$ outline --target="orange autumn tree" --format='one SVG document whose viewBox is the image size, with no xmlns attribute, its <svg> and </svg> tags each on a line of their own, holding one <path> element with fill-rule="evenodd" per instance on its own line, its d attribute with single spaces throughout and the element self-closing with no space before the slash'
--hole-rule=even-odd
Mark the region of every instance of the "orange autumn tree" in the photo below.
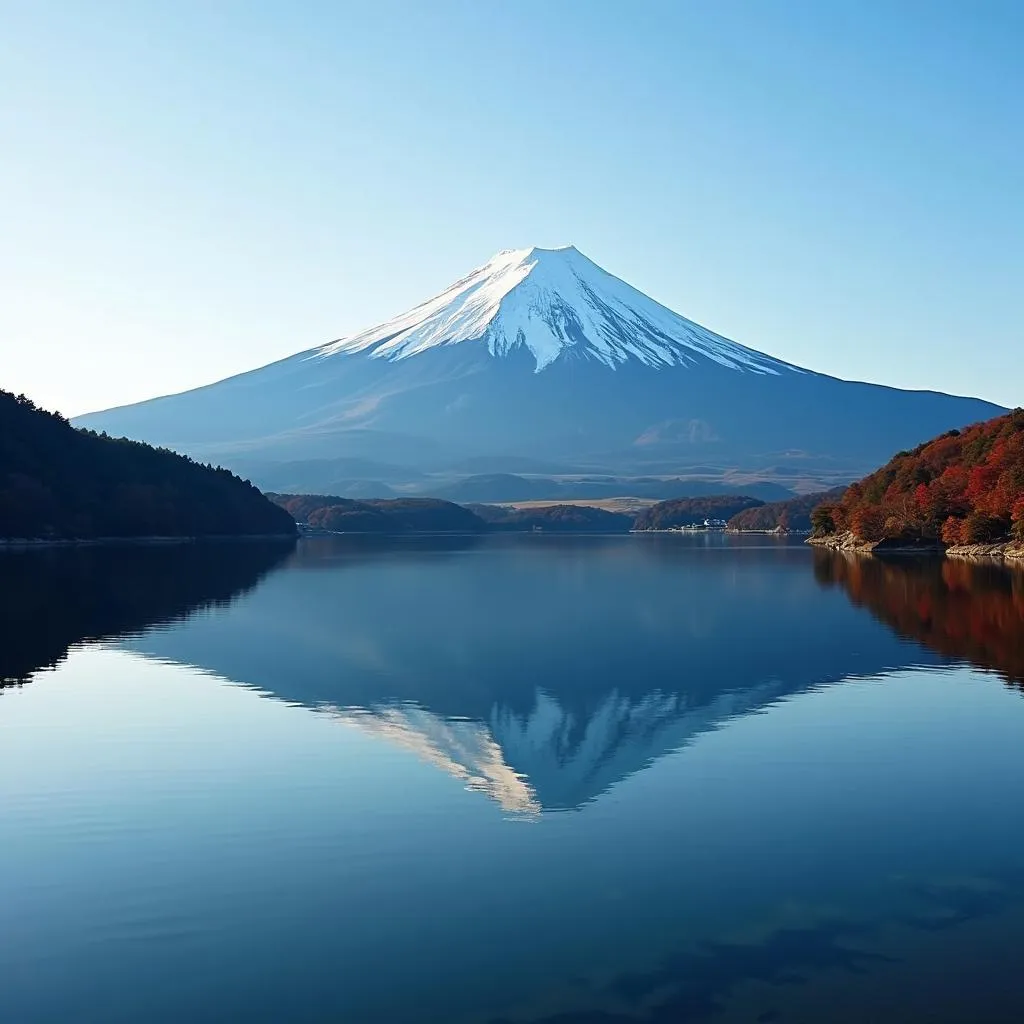
<svg viewBox="0 0 1024 1024">
<path fill-rule="evenodd" d="M 811 515 L 816 535 L 822 536 L 849 531 L 865 542 L 889 539 L 907 542 L 956 544 L 994 542 L 1013 536 L 1024 541 L 1024 410 L 1018 409 L 1006 415 L 959 431 L 950 431 L 910 451 L 900 452 L 880 469 L 849 487 L 839 502 L 821 506 Z"/>
</svg>

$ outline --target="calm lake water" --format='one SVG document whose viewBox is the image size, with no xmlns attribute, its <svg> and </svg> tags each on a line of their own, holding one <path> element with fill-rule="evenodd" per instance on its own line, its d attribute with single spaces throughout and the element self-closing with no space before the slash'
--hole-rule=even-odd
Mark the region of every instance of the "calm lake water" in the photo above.
<svg viewBox="0 0 1024 1024">
<path fill-rule="evenodd" d="M 472 541 L 304 541 L 294 551 L 243 546 L 6 554 L 0 563 L 0 782 L 0 1020 L 5 1024 L 267 1022 L 610 1024 L 617 1022 L 1020 1022 L 1023 993 L 1018 960 L 1024 933 L 1024 576 L 996 566 L 853 560 L 766 538 L 680 537 L 560 538 L 533 536 Z"/>
</svg>

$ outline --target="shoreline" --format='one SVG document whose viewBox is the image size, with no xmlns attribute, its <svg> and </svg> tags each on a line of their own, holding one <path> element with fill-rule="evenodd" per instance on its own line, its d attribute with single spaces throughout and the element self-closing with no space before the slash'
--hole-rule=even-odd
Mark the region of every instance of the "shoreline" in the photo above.
<svg viewBox="0 0 1024 1024">
<path fill-rule="evenodd" d="M 884 540 L 874 542 L 864 541 L 847 532 L 821 537 L 807 537 L 806 544 L 831 550 L 879 556 L 898 555 L 910 555 L 972 559 L 990 559 L 1011 561 L 1024 560 L 1024 543 L 1012 540 L 990 543 L 965 544 L 946 547 L 938 543 L 914 545 Z"/>
<path fill-rule="evenodd" d="M 730 535 L 762 535 L 782 537 L 808 537 L 811 531 L 804 529 L 782 529 L 777 527 L 769 529 L 746 529 L 726 528 L 724 532 Z"/>
<path fill-rule="evenodd" d="M 221 543 L 226 542 L 278 541 L 295 543 L 299 535 L 271 534 L 252 535 L 168 536 L 77 538 L 0 538 L 0 551 L 18 551 L 110 546 L 167 546 L 185 544 Z"/>
</svg>

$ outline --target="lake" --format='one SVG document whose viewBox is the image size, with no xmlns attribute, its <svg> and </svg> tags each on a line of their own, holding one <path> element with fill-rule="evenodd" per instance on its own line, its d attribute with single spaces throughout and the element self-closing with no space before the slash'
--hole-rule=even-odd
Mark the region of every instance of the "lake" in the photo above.
<svg viewBox="0 0 1024 1024">
<path fill-rule="evenodd" d="M 0 874 L 0 1019 L 6 1024 L 264 1022 L 391 1024 L 614 1024 L 630 1022 L 1019 1022 L 1018 944 L 1024 936 L 1024 574 L 990 564 L 859 560 L 768 537 L 680 536 L 570 537 L 534 536 L 468 539 L 306 539 L 293 550 L 255 545 L 30 552 L 0 555 Z"/>
</svg>

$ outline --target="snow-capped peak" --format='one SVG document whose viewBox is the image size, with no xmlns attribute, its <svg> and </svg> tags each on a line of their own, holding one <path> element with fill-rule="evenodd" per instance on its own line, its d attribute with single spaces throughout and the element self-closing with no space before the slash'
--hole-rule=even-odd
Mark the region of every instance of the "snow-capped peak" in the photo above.
<svg viewBox="0 0 1024 1024">
<path fill-rule="evenodd" d="M 438 295 L 406 313 L 369 330 L 328 344 L 315 351 L 320 357 L 362 352 L 390 360 L 404 359 L 439 346 L 471 341 L 484 342 L 493 356 L 501 356 L 521 346 L 531 351 L 539 372 L 566 353 L 604 363 L 610 368 L 633 359 L 654 367 L 687 364 L 705 358 L 733 369 L 772 374 L 796 368 L 726 339 L 677 314 L 607 272 L 570 245 L 552 249 L 506 249 Z"/>
</svg>

